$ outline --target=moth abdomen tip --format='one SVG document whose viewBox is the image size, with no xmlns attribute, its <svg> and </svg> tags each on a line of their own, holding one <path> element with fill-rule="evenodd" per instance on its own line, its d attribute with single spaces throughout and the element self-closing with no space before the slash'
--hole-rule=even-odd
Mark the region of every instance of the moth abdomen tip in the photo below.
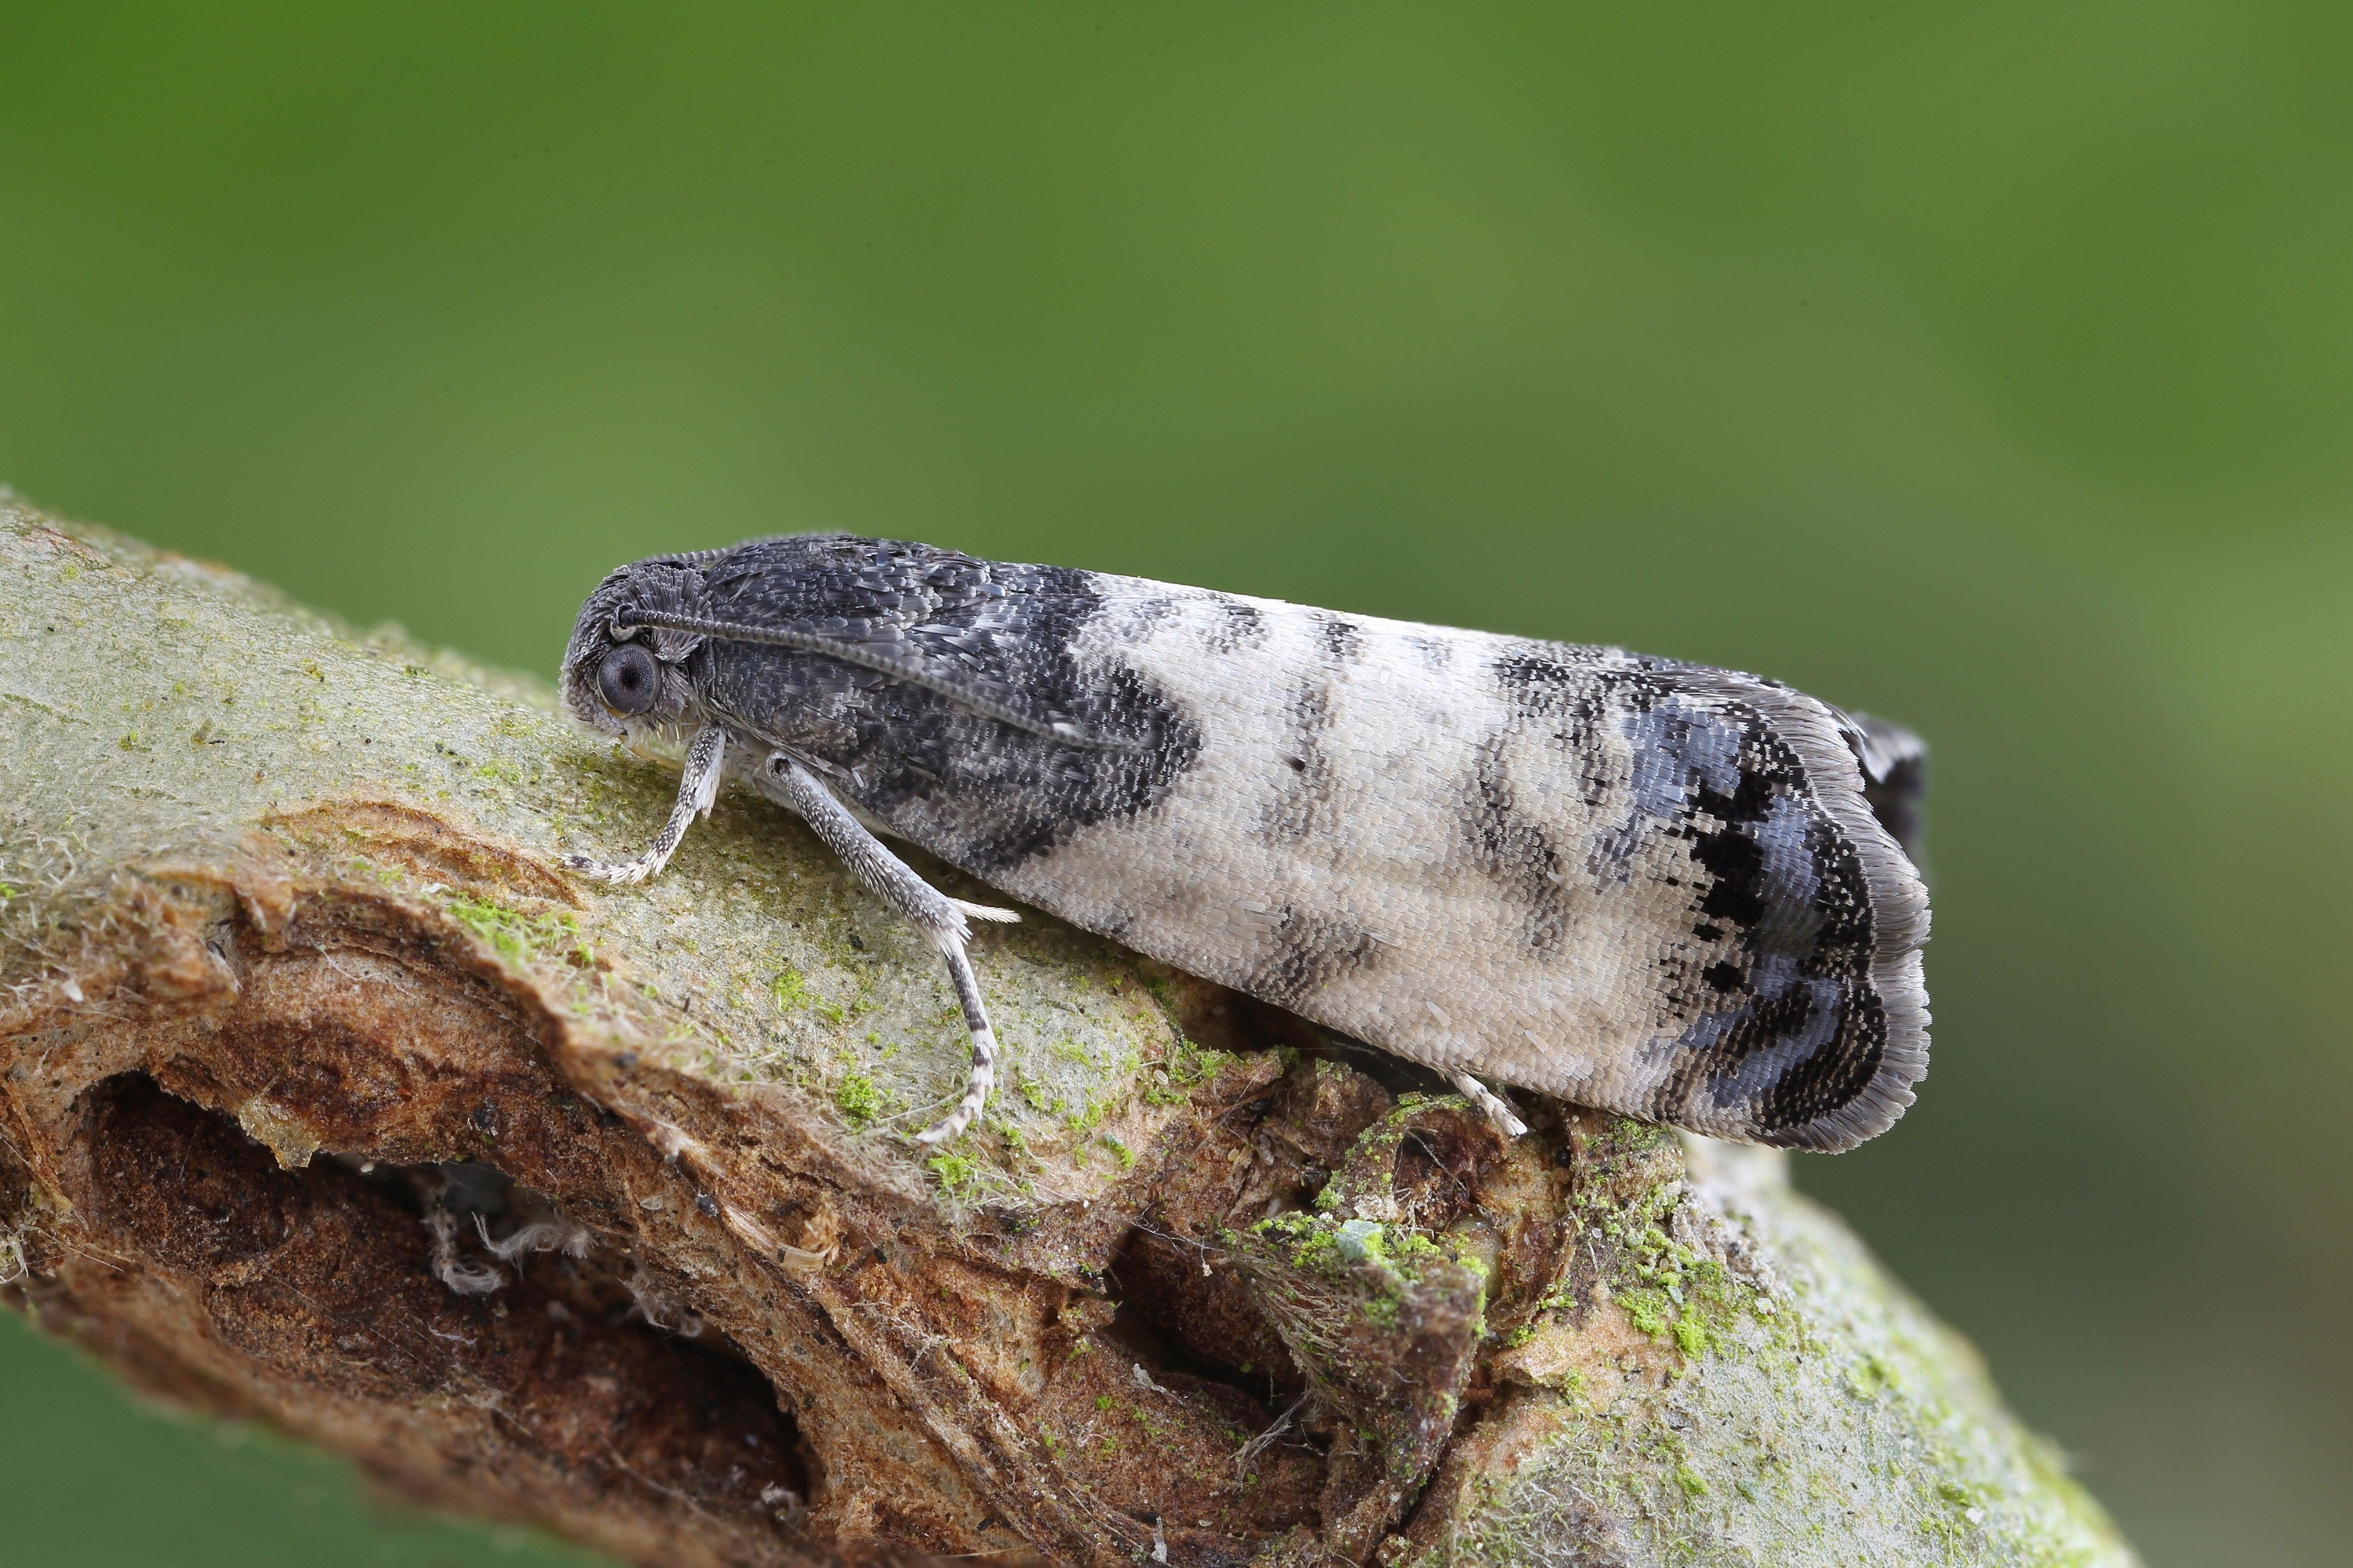
<svg viewBox="0 0 2353 1568">
<path fill-rule="evenodd" d="M 988 562 L 927 546 L 828 534 L 661 559 L 614 627 L 649 626 L 710 652 L 662 668 L 740 745 L 821 773 L 794 810 L 858 814 L 1020 900 L 1189 972 L 1412 1057 L 1469 1065 L 1490 1079 L 1729 1139 L 1825 1150 L 1850 1148 L 1894 1121 L 1926 1066 L 1927 1020 L 1916 952 L 1926 935 L 1926 892 L 1914 869 L 1920 743 L 1897 728 L 1843 715 L 1771 679 L 1620 651 L 1390 622 L 1070 568 Z M 873 841 L 837 823 L 835 851 L 959 961 L 972 922 L 1007 915 L 941 898 Z M 626 884 L 659 871 L 676 832 L 634 861 L 564 858 L 575 873 Z M 616 668 L 600 711 L 627 712 L 634 661 Z M 969 1108 L 914 1140 L 935 1145 L 970 1123 Z M 1525 1125 L 1497 1099 L 1490 1119 L 1504 1133 Z M 681 795 L 681 826 L 712 799 Z"/>
</svg>

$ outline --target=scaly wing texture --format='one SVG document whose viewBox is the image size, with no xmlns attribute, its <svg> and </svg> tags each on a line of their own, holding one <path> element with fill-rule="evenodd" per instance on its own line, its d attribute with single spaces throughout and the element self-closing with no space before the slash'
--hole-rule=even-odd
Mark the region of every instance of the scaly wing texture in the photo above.
<svg viewBox="0 0 2353 1568">
<path fill-rule="evenodd" d="M 893 640 L 975 681 L 1135 744 L 1119 752 L 1064 746 L 962 711 L 952 700 L 805 655 L 723 647 L 710 650 L 713 701 L 733 723 L 807 756 L 868 814 L 954 863 L 1065 919 L 1418 1061 L 1738 1140 L 1821 1149 L 1848 1148 L 1892 1122 L 1926 1068 L 1926 889 L 1866 798 L 1856 750 L 1873 738 L 1851 720 L 1775 682 L 1622 653 L 1393 622 L 1061 568 L 998 565 L 923 546 L 829 538 L 744 547 L 798 552 L 712 570 L 711 597 L 759 596 L 759 610 Z"/>
</svg>

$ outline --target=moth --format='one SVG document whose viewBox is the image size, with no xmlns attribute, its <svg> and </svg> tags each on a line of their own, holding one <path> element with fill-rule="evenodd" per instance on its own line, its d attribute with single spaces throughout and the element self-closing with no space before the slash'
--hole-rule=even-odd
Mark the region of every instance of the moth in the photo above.
<svg viewBox="0 0 2353 1568">
<path fill-rule="evenodd" d="M 591 728 L 634 742 L 683 743 L 685 773 L 670 819 L 644 852 L 618 864 L 571 856 L 575 871 L 622 883 L 654 876 L 732 775 L 799 815 L 866 887 L 914 925 L 943 955 L 972 1042 L 962 1099 L 918 1142 L 961 1133 L 990 1094 L 997 1047 L 967 952 L 972 922 L 1018 917 L 934 890 L 875 836 L 888 833 L 1077 926 L 1441 1072 L 1509 1132 L 1525 1130 L 1492 1082 L 1747 1142 L 1836 1152 L 1874 1135 L 1901 1115 L 1926 1066 L 1926 890 L 1908 852 L 1926 752 L 1915 736 L 1751 675 L 1596 647 L 1399 622 L 1089 571 L 990 562 L 924 544 L 825 533 L 641 560 L 609 574 L 585 602 L 562 667 L 563 700 Z"/>
</svg>

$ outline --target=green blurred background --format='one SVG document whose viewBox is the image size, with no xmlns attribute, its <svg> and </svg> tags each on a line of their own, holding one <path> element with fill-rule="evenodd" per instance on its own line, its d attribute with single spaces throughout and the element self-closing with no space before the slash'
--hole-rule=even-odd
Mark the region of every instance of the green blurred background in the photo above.
<svg viewBox="0 0 2353 1568">
<path fill-rule="evenodd" d="M 1799 1172 L 1987 1354 L 2016 1406 L 2060 1442 L 2156 1565 L 2353 1562 L 2353 1194 L 2341 1125 L 2353 1072 L 2342 1002 L 2353 967 L 2353 6 L 2215 0 L 1899 5 L 1538 7 L 1335 5 L 494 7 L 401 4 L 0 7 L 0 477 L 39 503 L 251 570 L 320 605 L 551 674 L 579 596 L 614 563 L 769 531 L 836 526 L 1418 619 L 1602 642 L 1756 669 L 1919 727 L 1936 744 L 1936 1064 L 1916 1109 L 1876 1143 Z M 0 1556 L 27 1563 L 552 1563 L 542 1544 L 372 1517 L 325 1462 L 158 1421 L 13 1323 L 0 1326 Z"/>
</svg>

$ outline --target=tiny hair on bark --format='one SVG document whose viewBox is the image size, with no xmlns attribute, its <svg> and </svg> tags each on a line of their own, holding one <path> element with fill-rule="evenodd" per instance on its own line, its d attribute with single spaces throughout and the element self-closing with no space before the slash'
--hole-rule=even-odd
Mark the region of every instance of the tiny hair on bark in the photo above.
<svg viewBox="0 0 2353 1568">
<path fill-rule="evenodd" d="M 1060 1563 L 2130 1563 L 2134 1556 L 2048 1446 L 2007 1413 L 1972 1350 L 1892 1280 L 1838 1220 L 1789 1188 L 1784 1157 L 1526 1098 L 1527 1135 L 1507 1140 L 1456 1084 L 1023 909 L 1019 924 L 975 924 L 966 952 L 996 1027 L 996 1093 L 955 1138 L 917 1144 L 964 1091 L 973 1038 L 927 935 L 894 917 L 786 809 L 739 785 L 650 884 L 611 886 L 573 875 L 565 858 L 650 840 L 670 814 L 675 778 L 565 721 L 546 684 L 309 611 L 241 574 L 37 511 L 0 495 L 0 1299 L 148 1395 L 196 1412 L 263 1422 L 352 1459 L 388 1499 L 543 1527 L 630 1563 L 696 1565 L 991 1560 Z M 993 905 L 997 894 L 908 849 L 949 898 Z"/>
</svg>

